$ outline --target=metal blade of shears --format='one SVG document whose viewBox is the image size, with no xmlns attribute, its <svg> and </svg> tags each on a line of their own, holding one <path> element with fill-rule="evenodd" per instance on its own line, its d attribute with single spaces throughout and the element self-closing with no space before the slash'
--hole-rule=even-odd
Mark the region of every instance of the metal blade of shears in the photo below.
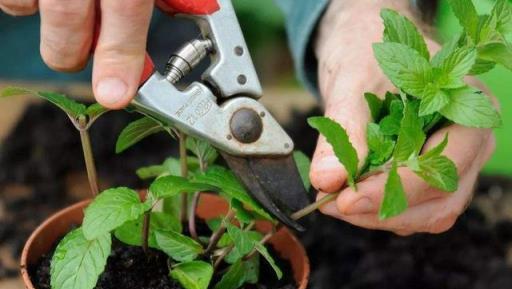
<svg viewBox="0 0 512 289">
<path fill-rule="evenodd" d="M 280 221 L 286 225 L 293 228 L 298 231 L 305 231 L 304 227 L 290 217 L 292 213 L 307 206 L 311 202 L 309 195 L 306 191 L 292 155 L 276 157 L 240 157 L 220 152 L 228 165 L 246 187 L 252 197 L 256 199 L 263 207 Z"/>
</svg>

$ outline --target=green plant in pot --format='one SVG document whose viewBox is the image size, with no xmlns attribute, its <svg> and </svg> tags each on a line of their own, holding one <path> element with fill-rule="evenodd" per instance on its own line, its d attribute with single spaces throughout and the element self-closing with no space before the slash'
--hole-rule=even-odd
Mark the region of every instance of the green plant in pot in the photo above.
<svg viewBox="0 0 512 289">
<path fill-rule="evenodd" d="M 143 117 L 128 126 L 119 137 L 116 149 L 120 153 L 150 134 L 165 130 L 180 141 L 180 159 L 170 158 L 161 164 L 139 169 L 137 173 L 142 179 L 154 179 L 143 198 L 135 190 L 128 188 L 111 188 L 100 193 L 86 209 L 82 226 L 71 231 L 57 245 L 51 263 L 51 289 L 69 288 L 90 289 L 95 287 L 108 261 L 113 239 L 128 245 L 142 247 L 149 261 L 154 252 L 162 252 L 168 259 L 169 279 L 187 289 L 234 289 L 259 282 L 258 269 L 261 262 L 267 262 L 279 279 L 283 274 L 266 245 L 277 230 L 278 224 L 250 197 L 231 171 L 214 163 L 217 155 L 212 147 L 147 117 Z M 394 217 L 408 208 L 405 194 L 398 171 L 399 167 L 408 167 L 433 187 L 448 192 L 456 191 L 458 184 L 457 170 L 452 160 L 442 155 L 449 136 L 429 151 L 421 153 L 427 137 L 439 128 L 454 123 L 470 127 L 489 128 L 500 126 L 501 117 L 486 95 L 464 83 L 465 75 L 476 75 L 490 70 L 498 63 L 512 70 L 512 49 L 504 36 L 512 30 L 512 9 L 506 0 L 497 1 L 490 15 L 477 15 L 470 1 L 452 0 L 451 4 L 465 30 L 446 44 L 431 58 L 422 36 L 412 22 L 392 10 L 383 10 L 381 14 L 385 27 L 383 43 L 374 44 L 374 54 L 384 73 L 396 87 L 398 93 L 387 93 L 382 99 L 371 93 L 365 94 L 373 119 L 367 129 L 369 153 L 365 160 L 359 160 L 346 132 L 341 126 L 329 118 L 317 117 L 309 119 L 310 125 L 320 131 L 332 146 L 336 155 L 348 172 L 348 184 L 357 190 L 357 182 L 379 173 L 388 173 L 384 196 L 379 214 L 382 219 Z M 229 205 L 229 210 L 217 219 L 199 220 L 195 214 L 200 196 L 205 192 L 217 192 Z M 292 215 L 294 219 L 299 219 L 334 199 L 338 194 L 331 194 Z M 307 186 L 308 159 L 297 152 L 296 158 Z M 255 229 L 257 220 L 265 220 L 274 228 L 264 235 Z M 198 228 L 204 221 L 209 228 L 206 233 Z M 17 89 L 9 89 L 5 95 L 14 95 Z M 64 98 L 59 97 L 58 106 L 62 108 Z"/>
<path fill-rule="evenodd" d="M 50 273 L 50 284 L 34 284 L 36 289 L 48 286 L 54 289 L 62 288 L 91 289 L 96 287 L 105 269 L 115 243 L 139 247 L 144 251 L 148 262 L 152 262 L 156 253 L 168 257 L 167 267 L 169 280 L 187 289 L 216 288 L 238 288 L 246 284 L 255 284 L 259 282 L 260 263 L 266 262 L 274 272 L 274 279 L 282 279 L 283 272 L 267 247 L 268 240 L 279 230 L 279 224 L 256 202 L 252 199 L 231 171 L 222 166 L 215 164 L 218 154 L 209 144 L 190 137 L 145 116 L 131 123 L 121 132 L 116 145 L 116 152 L 120 153 L 151 134 L 163 131 L 179 139 L 180 153 L 179 158 L 170 157 L 161 164 L 141 168 L 136 172 L 141 179 L 154 179 L 147 190 L 142 193 L 126 187 L 109 188 L 96 195 L 97 181 L 93 155 L 87 131 L 96 119 L 107 110 L 96 104 L 86 106 L 58 93 L 36 92 L 19 88 L 7 88 L 1 92 L 4 97 L 29 94 L 48 100 L 69 115 L 72 122 L 78 129 L 82 137 L 87 170 L 90 176 L 92 194 L 94 198 L 85 210 L 82 224 L 65 235 L 58 243 L 51 258 Z M 230 206 L 226 213 L 215 218 L 199 219 L 195 215 L 202 192 L 217 193 Z M 295 157 L 301 169 L 301 175 L 306 183 L 309 164 L 309 159 L 297 151 Z M 260 219 L 273 228 L 264 232 L 257 231 L 257 223 Z"/>
</svg>

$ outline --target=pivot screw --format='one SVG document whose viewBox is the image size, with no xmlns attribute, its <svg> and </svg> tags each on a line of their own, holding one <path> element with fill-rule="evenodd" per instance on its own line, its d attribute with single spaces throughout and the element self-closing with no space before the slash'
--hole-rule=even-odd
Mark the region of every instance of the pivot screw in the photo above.
<svg viewBox="0 0 512 289">
<path fill-rule="evenodd" d="M 230 122 L 230 127 L 231 133 L 235 139 L 242 143 L 252 143 L 258 140 L 262 134 L 263 128 L 263 124 L 261 119 L 257 112 L 251 109 L 245 108 L 241 108 L 232 115 Z"/>
</svg>

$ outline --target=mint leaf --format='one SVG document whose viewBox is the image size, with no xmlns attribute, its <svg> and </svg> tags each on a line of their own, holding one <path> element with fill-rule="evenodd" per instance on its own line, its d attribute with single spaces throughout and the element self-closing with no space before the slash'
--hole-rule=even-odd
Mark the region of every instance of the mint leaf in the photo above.
<svg viewBox="0 0 512 289">
<path fill-rule="evenodd" d="M 336 156 L 347 171 L 347 176 L 348 182 L 351 187 L 355 187 L 355 178 L 357 177 L 358 169 L 358 157 L 355 149 L 349 139 L 348 135 L 345 130 L 340 124 L 329 118 L 325 117 L 310 117 L 308 120 L 309 125 L 317 130 L 326 138 L 327 142 L 331 145 Z"/>
<path fill-rule="evenodd" d="M 375 94 L 368 92 L 364 94 L 366 100 L 371 113 L 372 118 L 374 121 L 378 121 L 384 104 L 382 100 L 378 98 Z"/>
<path fill-rule="evenodd" d="M 227 224 L 227 232 L 229 236 L 235 245 L 233 249 L 237 251 L 238 255 L 243 256 L 251 252 L 254 247 L 254 240 L 251 239 L 249 234 L 236 226 L 231 224 Z"/>
<path fill-rule="evenodd" d="M 467 86 L 462 88 L 447 91 L 451 100 L 446 106 L 441 109 L 440 113 L 445 117 L 459 124 L 470 127 L 485 128 L 490 128 L 499 126 L 501 123 L 501 118 L 499 114 L 493 106 L 488 97 L 481 92 Z"/>
<path fill-rule="evenodd" d="M 491 43 L 484 46 L 479 49 L 479 57 L 483 60 L 495 62 L 502 65 L 508 69 L 512 71 L 512 48 L 502 43 Z"/>
<path fill-rule="evenodd" d="M 207 289 L 213 275 L 213 269 L 212 265 L 203 261 L 192 261 L 190 262 L 182 263 L 171 269 L 170 277 L 177 281 L 186 289 Z"/>
<path fill-rule="evenodd" d="M 457 169 L 455 165 L 451 160 L 444 156 L 436 156 L 429 155 L 425 156 L 420 156 L 418 160 L 419 169 L 414 170 L 416 174 L 424 180 L 431 186 L 446 192 L 453 192 L 457 190 L 458 184 L 458 180 Z"/>
<path fill-rule="evenodd" d="M 120 153 L 124 151 L 137 143 L 143 139 L 151 135 L 165 130 L 163 126 L 158 122 L 148 117 L 144 117 L 132 122 L 125 127 L 121 132 L 117 140 L 116 145 L 116 153 Z"/>
<path fill-rule="evenodd" d="M 383 134 L 380 130 L 380 126 L 374 123 L 369 123 L 367 126 L 367 140 L 369 151 L 368 159 L 370 164 L 374 166 L 378 166 L 386 162 L 390 158 L 394 148 L 395 142 L 391 139 Z"/>
<path fill-rule="evenodd" d="M 439 67 L 441 72 L 437 82 L 440 87 L 449 89 L 450 88 L 458 88 L 466 85 L 462 79 L 471 70 L 475 63 L 477 58 L 477 51 L 473 48 L 469 48 L 463 47 L 457 49 L 447 57 L 443 61 Z"/>
<path fill-rule="evenodd" d="M 151 212 L 150 217 L 150 224 L 148 240 L 148 245 L 153 248 L 160 249 L 156 243 L 155 234 L 156 231 L 165 232 L 171 231 L 176 232 L 181 232 L 182 228 L 181 221 L 176 217 L 167 213 L 157 212 Z M 134 246 L 142 246 L 142 235 L 144 215 L 143 215 L 136 220 L 127 222 L 115 230 L 115 237 L 126 244 Z"/>
<path fill-rule="evenodd" d="M 78 228 L 68 233 L 59 243 L 52 258 L 51 265 L 51 288 L 56 289 L 94 289 L 100 275 L 104 270 L 111 250 L 111 237 L 109 233 L 103 234 L 92 240 L 88 240 L 84 237 L 82 229 Z"/>
<path fill-rule="evenodd" d="M 503 35 L 506 35 L 512 32 L 512 5 L 508 1 L 504 0 L 497 0 L 490 14 L 496 19 L 496 28 L 499 33 Z"/>
<path fill-rule="evenodd" d="M 169 175 L 157 179 L 150 185 L 149 190 L 148 202 L 151 203 L 155 202 L 156 200 L 163 199 L 175 196 L 182 193 L 189 193 L 211 191 L 217 191 L 218 188 L 208 184 L 204 184 L 197 182 L 192 182 L 187 179 L 183 177 Z"/>
<path fill-rule="evenodd" d="M 403 44 L 386 42 L 388 43 L 377 43 L 373 44 L 374 54 L 383 72 L 391 81 L 394 85 L 411 95 L 421 98 L 425 86 L 433 81 L 433 72 L 429 62 L 415 50 Z"/>
<path fill-rule="evenodd" d="M 260 256 L 259 254 L 255 254 L 254 256 L 249 259 L 244 261 L 243 264 L 245 268 L 245 282 L 251 284 L 257 284 L 259 279 L 260 273 Z"/>
<path fill-rule="evenodd" d="M 230 266 L 225 274 L 223 274 L 221 280 L 215 285 L 214 289 L 237 289 L 241 287 L 245 283 L 246 271 L 242 261 L 240 260 Z"/>
<path fill-rule="evenodd" d="M 424 95 L 420 102 L 419 113 L 420 116 L 424 116 L 435 113 L 441 109 L 448 104 L 449 100 L 449 96 L 442 90 L 432 85 L 427 85 L 425 89 Z"/>
<path fill-rule="evenodd" d="M 86 106 L 66 96 L 66 95 L 53 92 L 38 92 L 22 88 L 16 87 L 8 87 L 3 89 L 0 95 L 2 97 L 7 97 L 19 95 L 30 95 L 39 97 L 53 104 L 58 107 L 67 114 L 73 119 L 77 119 L 80 115 L 84 115 L 86 112 Z"/>
<path fill-rule="evenodd" d="M 425 41 L 423 37 L 418 31 L 416 27 L 410 20 L 394 11 L 389 9 L 383 9 L 380 14 L 382 19 L 383 19 L 385 28 L 384 33 L 384 42 L 394 42 L 403 44 L 415 50 L 423 57 L 428 61 L 430 57 Z"/>
<path fill-rule="evenodd" d="M 197 242 L 191 238 L 177 232 L 171 231 L 155 231 L 155 240 L 158 247 L 169 256 L 176 261 L 185 262 L 191 261 L 197 258 L 197 256 L 203 252 L 202 246 Z"/>
<path fill-rule="evenodd" d="M 445 136 L 443 140 L 437 145 L 433 148 L 428 151 L 422 155 L 422 157 L 427 158 L 428 158 L 441 155 L 441 154 L 444 150 L 448 142 L 448 134 L 445 134 Z"/>
<path fill-rule="evenodd" d="M 400 124 L 403 117 L 403 113 L 404 107 L 402 100 L 398 99 L 394 99 L 389 102 L 389 109 L 388 107 L 389 114 L 382 118 L 379 124 L 381 132 L 385 135 L 391 136 L 398 135 L 400 128 Z"/>
<path fill-rule="evenodd" d="M 389 173 L 387 181 L 385 185 L 384 198 L 381 204 L 379 212 L 379 216 L 380 220 L 389 218 L 398 215 L 407 209 L 407 200 L 406 195 L 401 182 L 400 176 L 398 175 L 397 168 L 396 164 L 393 164 L 392 168 Z"/>
<path fill-rule="evenodd" d="M 294 159 L 296 164 L 301 178 L 303 182 L 305 188 L 308 190 L 310 189 L 311 185 L 309 177 L 310 166 L 311 164 L 310 160 L 303 152 L 299 151 L 294 151 L 293 154 Z"/>
<path fill-rule="evenodd" d="M 230 207 L 234 210 L 236 214 L 236 218 L 239 222 L 243 224 L 247 224 L 254 220 L 255 218 L 254 214 L 253 214 L 249 211 L 245 209 L 243 203 L 236 199 L 232 198 L 230 202 Z"/>
<path fill-rule="evenodd" d="M 461 35 L 457 35 L 444 43 L 443 44 L 442 48 L 432 57 L 431 62 L 432 66 L 435 67 L 439 68 L 442 64 L 458 47 L 459 40 L 461 39 Z"/>
<path fill-rule="evenodd" d="M 150 179 L 168 175 L 181 176 L 180 160 L 172 157 L 168 157 L 163 163 L 159 165 L 155 165 L 144 167 L 137 169 L 136 173 L 140 179 Z M 199 169 L 199 161 L 197 158 L 188 156 L 187 159 L 187 165 L 189 169 L 189 174 L 192 174 Z"/>
<path fill-rule="evenodd" d="M 208 168 L 205 173 L 196 175 L 194 179 L 197 182 L 210 185 L 220 189 L 220 194 L 229 200 L 233 198 L 238 200 L 247 206 L 260 216 L 268 220 L 272 220 L 273 219 L 257 202 L 252 199 L 233 173 L 225 168 L 213 165 Z"/>
<path fill-rule="evenodd" d="M 394 153 L 394 159 L 398 161 L 404 161 L 410 158 L 411 156 L 419 153 L 425 141 L 426 137 L 423 131 L 423 125 L 418 115 L 418 102 L 414 101 L 407 101 L 405 107 L 403 119 L 402 119 L 399 133 Z"/>
<path fill-rule="evenodd" d="M 186 148 L 194 154 L 198 159 L 202 159 L 204 161 L 208 164 L 210 164 L 214 163 L 218 156 L 217 152 L 208 142 L 204 141 L 188 136 L 186 140 Z"/>
<path fill-rule="evenodd" d="M 89 119 L 89 123 L 92 123 L 100 117 L 100 116 L 109 111 L 109 109 L 105 108 L 98 103 L 95 103 L 89 106 L 88 106 L 85 112 Z"/>
<path fill-rule="evenodd" d="M 455 15 L 458 19 L 461 25 L 473 40 L 473 41 L 478 42 L 478 33 L 479 17 L 477 13 L 476 9 L 471 1 L 465 0 L 448 0 L 449 3 Z"/>
<path fill-rule="evenodd" d="M 119 187 L 106 190 L 99 194 L 85 210 L 85 215 L 83 223 L 83 231 L 84 235 L 88 240 L 92 240 L 113 230 L 119 227 L 127 221 L 135 220 L 145 212 L 150 209 L 150 206 L 140 201 L 138 193 L 126 187 Z"/>
<path fill-rule="evenodd" d="M 236 262 L 246 256 L 246 254 L 250 252 L 254 248 L 256 243 L 260 242 L 263 237 L 262 234 L 256 231 L 243 231 L 244 234 L 243 239 L 238 241 L 239 242 L 251 242 L 251 250 L 248 252 L 243 249 L 241 250 L 236 248 L 236 244 L 234 249 L 225 257 L 224 261 L 227 263 L 232 264 Z M 227 237 L 223 245 L 230 245 L 236 243 L 233 239 L 230 234 L 226 234 Z M 245 250 L 249 245 L 245 243 Z"/>
<path fill-rule="evenodd" d="M 488 61 L 478 58 L 475 63 L 474 65 L 468 74 L 471 75 L 477 75 L 482 74 L 491 70 L 496 66 L 496 62 L 492 61 Z"/>
<path fill-rule="evenodd" d="M 258 280 L 259 276 L 259 257 L 260 256 L 256 255 L 250 259 L 246 261 L 238 261 L 229 267 L 227 272 L 223 275 L 220 281 L 215 285 L 214 289 L 236 289 L 241 287 L 245 283 L 256 284 Z"/>
<path fill-rule="evenodd" d="M 256 243 L 255 246 L 256 249 L 271 266 L 275 272 L 277 277 L 280 280 L 282 278 L 283 274 L 281 270 L 278 266 L 275 261 L 271 255 L 268 251 L 266 247 L 260 243 Z"/>
</svg>

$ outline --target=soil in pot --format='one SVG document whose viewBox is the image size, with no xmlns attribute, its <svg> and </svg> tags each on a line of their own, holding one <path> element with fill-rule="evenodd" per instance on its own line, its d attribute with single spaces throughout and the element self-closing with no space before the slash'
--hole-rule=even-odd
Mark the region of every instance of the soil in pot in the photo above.
<svg viewBox="0 0 512 289">
<path fill-rule="evenodd" d="M 112 252 L 108 260 L 105 271 L 101 276 L 95 289 L 183 289 L 180 285 L 169 277 L 168 262 L 167 264 L 168 257 L 161 251 L 150 249 L 147 255 L 140 247 L 128 246 L 117 240 L 114 240 Z M 270 245 L 269 250 L 272 255 L 276 257 L 276 261 L 284 273 L 282 280 L 277 279 L 273 270 L 266 262 L 262 261 L 260 267 L 260 283 L 255 285 L 247 285 L 243 288 L 250 289 L 295 289 L 292 271 L 289 263 L 281 259 Z M 36 289 L 50 289 L 50 267 L 51 257 L 53 254 L 53 250 L 48 254 L 43 255 L 37 264 L 29 268 L 29 272 L 33 279 L 32 282 Z M 215 280 L 211 284 L 215 284 Z"/>
</svg>

